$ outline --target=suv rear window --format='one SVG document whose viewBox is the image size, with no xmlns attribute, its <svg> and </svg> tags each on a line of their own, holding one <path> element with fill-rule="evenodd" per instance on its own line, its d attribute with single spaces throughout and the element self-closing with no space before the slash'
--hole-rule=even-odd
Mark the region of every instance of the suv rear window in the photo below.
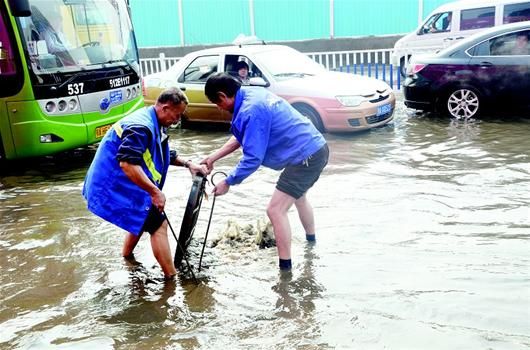
<svg viewBox="0 0 530 350">
<path fill-rule="evenodd" d="M 468 30 L 484 28 L 492 27 L 494 26 L 495 12 L 495 7 L 485 7 L 483 8 L 479 8 L 464 10 L 461 11 L 461 15 L 460 26 L 461 30 Z"/>
<path fill-rule="evenodd" d="M 525 3 L 513 4 L 505 5 L 504 8 L 503 23 L 510 23 L 530 20 L 530 2 Z"/>
</svg>

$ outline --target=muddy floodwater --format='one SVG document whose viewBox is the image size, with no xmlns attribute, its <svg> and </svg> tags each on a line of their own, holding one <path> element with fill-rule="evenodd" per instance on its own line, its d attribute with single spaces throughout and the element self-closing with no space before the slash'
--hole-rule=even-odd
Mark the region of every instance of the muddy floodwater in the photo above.
<svg viewBox="0 0 530 350">
<path fill-rule="evenodd" d="M 245 226 L 262 218 L 279 173 L 264 168 L 225 195 L 217 198 L 201 272 L 197 272 L 198 260 L 213 198 L 204 201 L 190 255 L 199 282 L 195 284 L 189 275 L 180 275 L 175 282 L 164 283 L 146 235 L 139 243 L 134 263 L 119 257 L 124 233 L 88 212 L 81 194 L 83 178 L 94 154 L 94 147 L 58 157 L 1 165 L 0 186 L 0 349 L 426 349 L 530 349 L 530 119 L 516 118 L 475 122 L 453 122 L 446 118 L 411 114 L 398 102 L 393 124 L 363 134 L 325 135 L 331 151 L 329 165 L 309 195 L 317 216 L 317 244 L 308 246 L 295 210 L 290 212 L 293 235 L 293 273 L 280 275 L 275 248 L 259 249 L 250 238 L 213 245 L 230 218 Z M 172 130 L 171 145 L 187 158 L 198 160 L 223 144 L 229 136 L 226 131 Z M 171 168 L 164 191 L 168 199 L 166 211 L 173 227 L 178 231 L 191 185 L 191 175 L 183 168 Z M 236 163 L 239 153 L 217 163 L 217 170 L 228 171 Z M 176 243 L 170 236 L 173 252 Z"/>
</svg>

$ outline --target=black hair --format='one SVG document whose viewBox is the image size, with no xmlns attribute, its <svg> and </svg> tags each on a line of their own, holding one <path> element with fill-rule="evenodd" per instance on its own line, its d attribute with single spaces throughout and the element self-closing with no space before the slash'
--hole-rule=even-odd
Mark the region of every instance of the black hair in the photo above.
<svg viewBox="0 0 530 350">
<path fill-rule="evenodd" d="M 182 103 L 188 104 L 188 100 L 186 96 L 180 89 L 173 87 L 171 88 L 165 89 L 165 90 L 161 92 L 157 99 L 157 103 L 163 104 L 168 103 L 170 103 L 176 106 L 180 105 Z"/>
<path fill-rule="evenodd" d="M 238 61 L 236 64 L 236 70 L 238 70 L 238 71 L 242 68 L 247 68 L 245 69 L 249 70 L 249 68 L 248 64 L 244 61 Z"/>
<path fill-rule="evenodd" d="M 216 104 L 219 100 L 218 94 L 221 92 L 225 94 L 228 97 L 233 97 L 241 87 L 241 82 L 235 78 L 225 73 L 217 73 L 210 76 L 206 82 L 205 87 L 205 94 L 210 101 Z"/>
</svg>

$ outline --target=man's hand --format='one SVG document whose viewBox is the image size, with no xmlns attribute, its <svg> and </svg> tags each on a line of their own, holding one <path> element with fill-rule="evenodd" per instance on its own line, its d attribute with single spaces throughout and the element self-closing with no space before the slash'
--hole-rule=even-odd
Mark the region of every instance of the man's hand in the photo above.
<svg viewBox="0 0 530 350">
<path fill-rule="evenodd" d="M 219 184 L 216 185 L 212 191 L 212 193 L 216 196 L 220 196 L 225 194 L 229 191 L 230 185 L 227 184 L 226 180 L 222 180 Z"/>
<path fill-rule="evenodd" d="M 163 211 L 165 206 L 166 198 L 163 192 L 156 188 L 156 191 L 153 191 L 153 193 L 150 193 L 151 198 L 153 206 L 154 206 L 161 212 Z"/>
<path fill-rule="evenodd" d="M 190 162 L 189 165 L 189 169 L 191 173 L 194 176 L 198 174 L 196 173 L 200 173 L 205 176 L 210 174 L 211 170 L 206 165 L 200 164 L 200 165 Z"/>
<path fill-rule="evenodd" d="M 234 136 L 231 136 L 229 140 L 219 149 L 202 160 L 199 164 L 205 164 L 208 168 L 210 172 L 214 170 L 214 162 L 222 158 L 240 148 L 240 144 Z"/>
<path fill-rule="evenodd" d="M 120 166 L 126 175 L 130 180 L 149 194 L 151 198 L 152 203 L 158 210 L 163 211 L 165 206 L 166 199 L 165 196 L 162 192 L 147 176 L 140 165 L 131 164 L 125 161 L 120 161 Z"/>
<path fill-rule="evenodd" d="M 214 162 L 211 157 L 206 157 L 199 163 L 202 165 L 206 166 L 208 170 L 208 175 L 214 168 Z"/>
</svg>

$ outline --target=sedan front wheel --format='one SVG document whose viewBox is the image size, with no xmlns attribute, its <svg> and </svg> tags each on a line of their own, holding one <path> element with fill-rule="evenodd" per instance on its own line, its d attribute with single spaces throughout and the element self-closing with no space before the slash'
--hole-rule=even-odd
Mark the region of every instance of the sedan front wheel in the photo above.
<svg viewBox="0 0 530 350">
<path fill-rule="evenodd" d="M 481 105 L 480 96 L 478 92 L 474 88 L 460 88 L 449 93 L 447 98 L 446 107 L 449 114 L 453 117 L 457 119 L 469 119 L 478 116 Z"/>
</svg>

